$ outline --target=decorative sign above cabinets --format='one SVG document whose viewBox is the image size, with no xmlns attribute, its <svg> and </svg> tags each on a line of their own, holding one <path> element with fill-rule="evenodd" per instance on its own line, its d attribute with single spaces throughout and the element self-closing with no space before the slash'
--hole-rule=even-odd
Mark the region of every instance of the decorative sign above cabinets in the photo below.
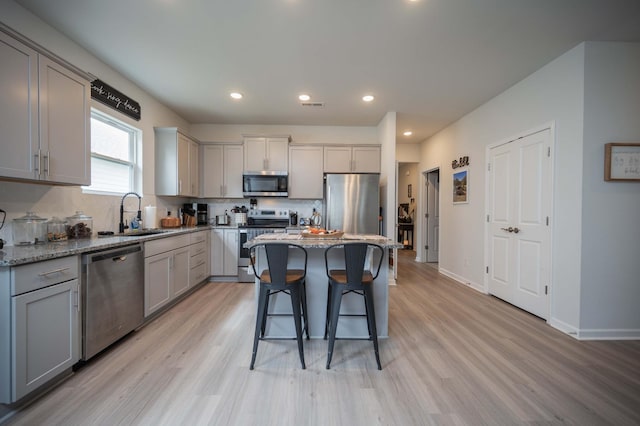
<svg viewBox="0 0 640 426">
<path fill-rule="evenodd" d="M 469 165 L 470 164 L 469 160 L 469 156 L 463 156 L 456 160 L 453 160 L 452 163 L 452 168 L 455 169 L 460 167 L 464 167 Z"/>
<path fill-rule="evenodd" d="M 138 102 L 137 102 L 105 83 L 98 79 L 91 81 L 91 97 L 96 100 L 132 118 L 139 121 L 141 117 L 141 108 Z"/>
</svg>

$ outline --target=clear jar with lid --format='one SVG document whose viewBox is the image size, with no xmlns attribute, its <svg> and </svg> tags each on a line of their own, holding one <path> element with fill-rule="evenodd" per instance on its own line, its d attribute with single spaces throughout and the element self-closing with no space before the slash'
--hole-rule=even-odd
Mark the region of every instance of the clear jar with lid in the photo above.
<svg viewBox="0 0 640 426">
<path fill-rule="evenodd" d="M 91 217 L 86 215 L 81 211 L 76 211 L 76 214 L 73 216 L 67 217 L 66 230 L 67 237 L 70 239 L 75 239 L 90 238 L 92 234 L 93 222 Z"/>
<path fill-rule="evenodd" d="M 67 241 L 67 232 L 66 228 L 67 222 L 59 217 L 54 217 L 47 222 L 47 238 L 49 242 Z"/>
<path fill-rule="evenodd" d="M 33 212 L 27 212 L 25 216 L 18 218 L 12 220 L 12 233 L 14 245 L 27 245 L 47 242 L 47 228 L 46 223 L 47 219 L 39 217 Z"/>
</svg>

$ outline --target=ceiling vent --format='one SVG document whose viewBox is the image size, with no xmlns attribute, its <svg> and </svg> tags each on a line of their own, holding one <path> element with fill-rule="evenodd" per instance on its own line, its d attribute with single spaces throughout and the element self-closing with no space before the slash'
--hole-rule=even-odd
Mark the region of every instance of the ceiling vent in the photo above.
<svg viewBox="0 0 640 426">
<path fill-rule="evenodd" d="M 301 106 L 306 107 L 320 107 L 318 108 L 324 107 L 324 103 L 322 102 L 301 102 Z"/>
</svg>

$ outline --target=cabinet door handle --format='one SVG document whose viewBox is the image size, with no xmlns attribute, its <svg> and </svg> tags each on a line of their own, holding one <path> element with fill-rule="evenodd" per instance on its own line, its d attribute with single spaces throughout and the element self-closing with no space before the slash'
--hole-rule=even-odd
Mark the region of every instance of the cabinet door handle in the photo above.
<svg viewBox="0 0 640 426">
<path fill-rule="evenodd" d="M 40 171 L 40 150 L 37 150 L 39 151 L 35 154 L 34 155 L 34 171 L 36 175 L 36 177 L 39 177 Z"/>
<path fill-rule="evenodd" d="M 61 268 L 38 274 L 39 276 L 44 277 L 53 274 L 61 273 L 70 269 L 71 268 L 67 267 L 65 268 Z"/>
<path fill-rule="evenodd" d="M 43 156 L 45 163 L 44 169 L 45 177 L 47 178 L 49 177 L 50 159 L 50 154 L 48 150 L 47 153 Z"/>
<path fill-rule="evenodd" d="M 79 311 L 80 309 L 79 295 L 79 291 L 76 286 L 76 288 L 74 291 L 74 307 L 76 307 L 76 310 Z"/>
</svg>

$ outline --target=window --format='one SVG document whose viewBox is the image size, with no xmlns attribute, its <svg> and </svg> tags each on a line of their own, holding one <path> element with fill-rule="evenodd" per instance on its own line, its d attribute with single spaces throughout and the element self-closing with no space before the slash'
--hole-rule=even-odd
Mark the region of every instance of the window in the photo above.
<svg viewBox="0 0 640 426">
<path fill-rule="evenodd" d="M 84 192 L 107 194 L 122 194 L 140 189 L 141 178 L 138 149 L 141 131 L 96 110 L 92 110 L 91 117 L 91 185 L 83 188 Z"/>
</svg>

